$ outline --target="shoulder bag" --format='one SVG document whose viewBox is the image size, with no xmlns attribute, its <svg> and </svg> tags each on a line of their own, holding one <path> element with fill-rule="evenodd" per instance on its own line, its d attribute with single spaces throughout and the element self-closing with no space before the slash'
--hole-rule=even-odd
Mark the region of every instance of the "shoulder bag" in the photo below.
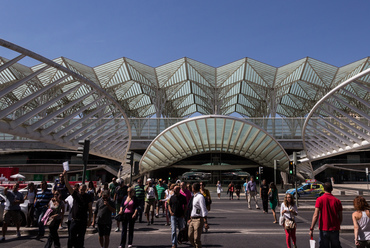
<svg viewBox="0 0 370 248">
<path fill-rule="evenodd" d="M 115 220 L 119 221 L 123 221 L 124 219 L 124 213 L 129 203 L 132 199 L 130 199 L 130 201 L 125 205 L 124 206 L 122 213 L 123 214 L 118 214 L 115 216 Z M 127 196 L 122 200 L 125 201 L 126 201 L 127 197 Z"/>
<path fill-rule="evenodd" d="M 292 218 L 291 214 L 289 211 L 291 218 L 286 218 L 284 222 L 284 228 L 287 230 L 293 229 L 297 226 L 296 225 L 294 218 Z"/>
</svg>

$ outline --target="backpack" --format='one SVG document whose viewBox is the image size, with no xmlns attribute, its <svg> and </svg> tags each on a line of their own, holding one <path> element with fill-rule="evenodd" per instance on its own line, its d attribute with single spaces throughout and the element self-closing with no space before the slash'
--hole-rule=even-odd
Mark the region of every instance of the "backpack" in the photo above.
<svg viewBox="0 0 370 248">
<path fill-rule="evenodd" d="M 154 199 L 155 198 L 155 194 L 154 187 L 148 187 L 147 194 L 147 199 Z"/>
</svg>

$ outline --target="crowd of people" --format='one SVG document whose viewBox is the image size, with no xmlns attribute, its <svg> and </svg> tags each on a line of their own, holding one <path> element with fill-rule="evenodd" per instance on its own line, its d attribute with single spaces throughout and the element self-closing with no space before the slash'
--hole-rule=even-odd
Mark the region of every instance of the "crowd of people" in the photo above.
<svg viewBox="0 0 370 248">
<path fill-rule="evenodd" d="M 21 210 L 20 206 L 25 200 L 29 201 L 28 207 L 27 226 L 38 226 L 37 240 L 44 238 L 46 225 L 50 230 L 44 247 L 60 247 L 58 230 L 65 228 L 63 224 L 64 214 L 67 208 L 69 212 L 67 223 L 68 233 L 68 247 L 84 247 L 84 240 L 87 227 L 91 226 L 97 228 L 100 247 L 109 248 L 111 231 L 114 218 L 116 225 L 116 232 L 121 231 L 121 239 L 119 247 L 133 247 L 135 221 L 142 223 L 145 214 L 147 225 L 152 225 L 161 213 L 166 219 L 166 225 L 171 225 L 171 238 L 172 248 L 176 248 L 180 244 L 188 240 L 193 247 L 201 247 L 201 234 L 209 230 L 207 214 L 211 209 L 212 200 L 211 195 L 204 182 L 198 182 L 191 185 L 178 181 L 173 184 L 165 182 L 161 179 L 154 181 L 149 178 L 144 185 L 142 179 L 138 179 L 135 185 L 126 185 L 123 181 L 113 178 L 111 183 L 107 183 L 97 190 L 92 182 L 85 184 L 71 186 L 68 180 L 68 173 L 64 171 L 52 190 L 47 189 L 47 182 L 41 182 L 41 190 L 37 191 L 32 182 L 28 186 L 28 191 L 25 197 L 18 191 L 19 185 L 15 185 L 12 190 L 5 188 L 4 193 L 9 203 L 5 208 L 2 231 L 3 236 L 1 240 L 5 242 L 8 224 L 12 221 L 16 227 L 16 235 L 20 237 Z M 339 236 L 343 208 L 340 200 L 331 194 L 334 187 L 328 182 L 323 184 L 325 193 L 316 200 L 315 207 L 309 234 L 312 238 L 317 221 L 319 232 L 319 247 L 341 247 Z M 292 195 L 288 193 L 280 204 L 278 190 L 274 183 L 267 184 L 265 179 L 259 187 L 259 195 L 262 201 L 263 213 L 268 213 L 269 207 L 273 213 L 274 223 L 278 223 L 284 227 L 287 247 L 297 247 L 296 229 L 297 225 L 295 219 L 298 214 L 298 208 Z M 355 211 L 352 215 L 356 247 L 370 247 L 370 207 L 364 197 L 358 195 L 353 202 Z M 230 200 L 234 199 L 234 192 L 239 201 L 242 186 L 246 196 L 248 208 L 251 209 L 251 200 L 255 202 L 255 208 L 259 209 L 256 180 L 252 177 L 243 184 L 230 182 L 227 193 Z M 216 185 L 217 196 L 220 200 L 223 189 L 219 180 Z M 276 207 L 280 205 L 280 213 L 276 214 Z"/>
<path fill-rule="evenodd" d="M 4 213 L 1 243 L 6 240 L 7 227 L 11 221 L 15 224 L 17 236 L 21 237 L 20 228 L 22 218 L 20 206 L 25 200 L 29 201 L 28 208 L 27 227 L 38 227 L 37 241 L 43 239 L 45 234 L 45 227 L 49 227 L 49 233 L 44 247 L 49 248 L 53 246 L 57 248 L 61 246 L 58 231 L 65 228 L 63 224 L 65 210 L 69 210 L 67 223 L 68 233 L 68 247 L 74 247 L 79 248 L 84 247 L 85 234 L 88 227 L 97 228 L 100 246 L 105 248 L 109 247 L 113 219 L 116 223 L 115 233 L 121 231 L 121 239 L 119 247 L 132 247 L 134 236 L 134 227 L 137 220 L 142 224 L 143 212 L 149 225 L 154 223 L 155 218 L 159 218 L 160 212 L 166 219 L 166 224 L 171 226 L 171 236 L 172 248 L 183 242 L 188 241 L 195 247 L 201 247 L 201 235 L 203 228 L 208 231 L 207 216 L 212 202 L 210 193 L 203 183 L 188 184 L 179 181 L 173 184 L 167 184 L 161 179 L 155 182 L 149 178 L 144 186 L 142 179 L 138 179 L 135 186 L 127 185 L 123 181 L 113 178 L 111 183 L 107 183 L 96 189 L 93 183 L 69 185 L 67 170 L 59 175 L 59 178 L 51 191 L 44 180 L 41 184 L 41 190 L 38 191 L 33 183 L 28 184 L 28 190 L 25 196 L 18 191 L 20 185 L 16 183 L 12 190 L 5 188 L 4 194 L 9 202 Z"/>
</svg>

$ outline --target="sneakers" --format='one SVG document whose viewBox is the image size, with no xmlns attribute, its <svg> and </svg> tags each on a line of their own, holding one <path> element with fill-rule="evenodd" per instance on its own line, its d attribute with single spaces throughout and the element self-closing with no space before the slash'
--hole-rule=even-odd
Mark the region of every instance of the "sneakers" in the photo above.
<svg viewBox="0 0 370 248">
<path fill-rule="evenodd" d="M 120 230 L 120 228 L 118 226 L 115 230 L 115 232 L 119 232 Z"/>
<path fill-rule="evenodd" d="M 0 242 L 4 242 L 5 241 L 5 237 L 3 236 L 0 240 Z"/>
<path fill-rule="evenodd" d="M 155 218 L 159 218 L 159 215 L 157 214 L 156 213 Z"/>
<path fill-rule="evenodd" d="M 133 245 L 128 245 L 128 248 L 131 248 L 132 246 Z"/>
<path fill-rule="evenodd" d="M 16 231 L 18 232 L 16 234 L 18 238 L 22 236 L 21 235 L 20 231 Z"/>
</svg>

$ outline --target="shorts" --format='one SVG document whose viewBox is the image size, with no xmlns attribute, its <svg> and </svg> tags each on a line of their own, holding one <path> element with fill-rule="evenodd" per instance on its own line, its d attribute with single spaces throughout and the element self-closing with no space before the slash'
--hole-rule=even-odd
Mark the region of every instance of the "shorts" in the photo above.
<svg viewBox="0 0 370 248">
<path fill-rule="evenodd" d="M 105 236 L 109 236 L 111 232 L 111 224 L 99 224 L 98 222 L 98 233 L 100 237 Z"/>
<path fill-rule="evenodd" d="M 3 221 L 5 223 L 10 223 L 10 220 L 13 220 L 14 225 L 19 224 L 22 222 L 21 210 L 4 210 Z"/>
<path fill-rule="evenodd" d="M 116 214 L 118 214 L 120 212 L 121 204 L 117 203 L 116 204 Z"/>
<path fill-rule="evenodd" d="M 146 201 L 145 204 L 144 211 L 145 213 L 154 212 L 155 206 L 155 201 Z"/>
</svg>

